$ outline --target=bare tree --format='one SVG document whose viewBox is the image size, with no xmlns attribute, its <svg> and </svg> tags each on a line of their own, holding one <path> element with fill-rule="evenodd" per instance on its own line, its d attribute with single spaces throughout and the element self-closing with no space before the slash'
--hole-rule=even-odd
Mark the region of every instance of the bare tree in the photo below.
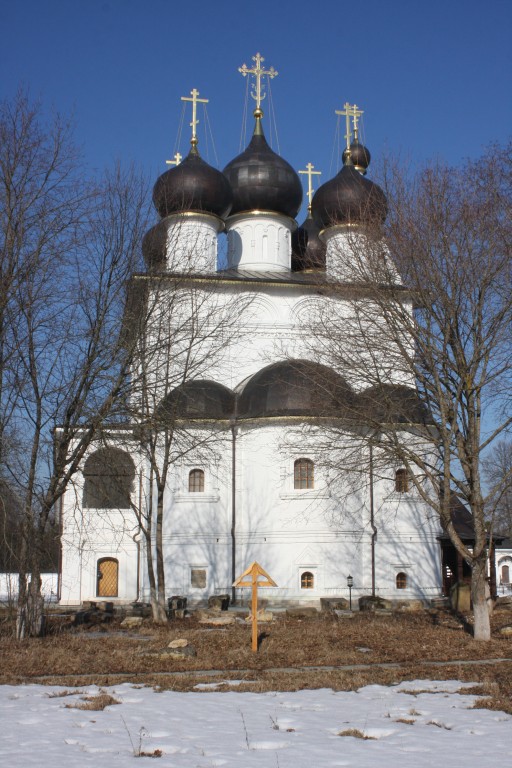
<svg viewBox="0 0 512 768">
<path fill-rule="evenodd" d="M 147 197 L 146 184 L 133 170 L 125 173 L 117 168 L 98 183 L 86 180 L 78 153 L 72 143 L 70 126 L 57 117 L 47 123 L 40 107 L 32 104 L 22 92 L 12 103 L 3 103 L 0 110 L 0 211 L 2 256 L 0 302 L 0 443 L 3 474 L 14 488 L 21 505 L 21 539 L 19 553 L 18 638 L 39 633 L 42 627 L 42 602 L 40 588 L 41 547 L 54 508 L 77 469 L 100 424 L 113 415 L 124 394 L 132 351 L 116 331 L 124 304 L 126 283 L 137 261 L 141 237 L 146 225 Z"/>
<path fill-rule="evenodd" d="M 486 505 L 486 514 L 492 526 L 492 530 L 499 534 L 512 537 L 512 442 L 505 440 L 497 442 L 490 454 L 483 460 L 484 475 L 488 491 Z"/>
<path fill-rule="evenodd" d="M 166 506 L 170 476 L 181 460 L 190 457 L 194 462 L 214 467 L 229 430 L 229 419 L 232 414 L 232 392 L 214 381 L 222 377 L 230 352 L 230 346 L 242 333 L 241 317 L 250 305 L 251 297 L 229 296 L 215 276 L 201 277 L 192 269 L 135 277 L 132 286 L 138 297 L 135 312 L 138 339 L 136 368 L 133 374 L 130 398 L 130 415 L 137 444 L 136 451 L 146 474 L 146 492 L 143 504 L 133 506 L 143 538 L 153 618 L 156 623 L 166 623 L 165 544 Z"/>
<path fill-rule="evenodd" d="M 437 515 L 457 551 L 471 568 L 475 639 L 490 639 L 489 604 L 486 578 L 488 537 L 485 512 L 487 500 L 482 480 L 482 460 L 485 450 L 509 432 L 512 370 L 511 152 L 509 147 L 491 147 L 485 156 L 456 169 L 436 164 L 410 177 L 389 165 L 383 179 L 390 209 L 384 231 L 372 221 L 347 228 L 328 245 L 329 292 L 335 300 L 318 309 L 314 323 L 315 353 L 354 383 L 360 391 L 354 415 L 362 441 L 378 446 L 379 461 L 403 465 L 418 495 Z M 475 538 L 470 546 L 454 527 L 451 512 L 454 492 L 471 511 Z M 498 484 L 491 494 L 503 493 L 503 486 Z"/>
</svg>

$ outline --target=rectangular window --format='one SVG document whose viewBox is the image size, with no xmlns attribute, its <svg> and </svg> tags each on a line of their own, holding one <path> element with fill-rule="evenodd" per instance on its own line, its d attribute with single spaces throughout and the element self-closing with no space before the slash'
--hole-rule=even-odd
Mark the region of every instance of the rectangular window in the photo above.
<svg viewBox="0 0 512 768">
<path fill-rule="evenodd" d="M 404 493 L 408 492 L 409 488 L 409 478 L 407 470 L 408 469 L 402 468 L 396 470 L 395 477 L 395 491 L 400 493 Z"/>
<path fill-rule="evenodd" d="M 193 588 L 206 589 L 207 581 L 207 573 L 206 569 L 202 568 L 192 568 L 190 572 L 190 586 Z"/>
<path fill-rule="evenodd" d="M 294 461 L 294 490 L 303 489 L 314 489 L 314 464 L 312 460 L 304 458 Z"/>
</svg>

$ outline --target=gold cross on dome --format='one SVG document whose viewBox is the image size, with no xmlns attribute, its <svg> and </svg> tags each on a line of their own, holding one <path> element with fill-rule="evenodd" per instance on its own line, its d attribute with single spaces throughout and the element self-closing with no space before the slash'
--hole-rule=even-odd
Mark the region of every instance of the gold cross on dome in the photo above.
<svg viewBox="0 0 512 768">
<path fill-rule="evenodd" d="M 346 120 L 346 132 L 345 136 L 347 149 L 350 149 L 351 137 L 352 135 L 350 121 L 352 119 L 354 135 L 356 141 L 358 138 L 358 122 L 360 117 L 364 112 L 358 108 L 357 104 L 351 105 L 347 101 L 344 105 L 344 109 L 339 111 L 335 109 L 335 114 L 345 116 Z"/>
<path fill-rule="evenodd" d="M 199 91 L 194 88 L 191 92 L 191 97 L 181 97 L 181 101 L 187 101 L 192 102 L 192 120 L 190 125 L 192 129 L 192 134 L 191 143 L 194 147 L 198 143 L 196 130 L 196 126 L 198 125 L 199 121 L 197 118 L 197 103 L 208 103 L 208 99 L 199 99 Z"/>
<path fill-rule="evenodd" d="M 299 174 L 307 175 L 308 179 L 308 189 L 307 193 L 308 199 L 308 210 L 311 210 L 311 205 L 313 193 L 312 180 L 313 175 L 321 175 L 321 172 L 314 170 L 314 166 L 309 161 L 306 165 L 306 170 L 299 170 Z"/>
<path fill-rule="evenodd" d="M 181 162 L 182 158 L 182 155 L 178 152 L 177 152 L 172 160 L 166 160 L 166 164 L 178 166 Z"/>
<path fill-rule="evenodd" d="M 244 77 L 248 75 L 254 75 L 256 82 L 251 94 L 252 98 L 256 101 L 256 111 L 261 112 L 260 108 L 261 102 L 265 97 L 266 94 L 262 92 L 261 78 L 265 75 L 271 79 L 277 76 L 278 72 L 272 67 L 266 70 L 260 66 L 265 59 L 258 53 L 251 58 L 255 63 L 254 68 L 248 68 L 245 62 L 238 70 Z"/>
</svg>

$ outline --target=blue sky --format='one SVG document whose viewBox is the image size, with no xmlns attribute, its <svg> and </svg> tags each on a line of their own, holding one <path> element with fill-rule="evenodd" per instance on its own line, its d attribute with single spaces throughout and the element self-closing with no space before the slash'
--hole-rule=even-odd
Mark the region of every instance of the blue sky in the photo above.
<svg viewBox="0 0 512 768">
<path fill-rule="evenodd" d="M 196 0 L 188 4 L 171 0 L 0 0 L 0 98 L 12 97 L 21 82 L 47 106 L 74 115 L 76 137 L 91 168 L 101 168 L 118 158 L 139 163 L 156 179 L 174 150 L 181 113 L 181 98 L 195 87 L 209 100 L 208 114 L 221 168 L 239 152 L 246 83 L 237 68 L 259 51 L 280 74 L 271 84 L 281 154 L 298 170 L 311 161 L 327 180 L 335 171 L 332 162 L 336 124 L 335 111 L 347 100 L 364 108 L 364 137 L 376 164 L 385 151 L 419 162 L 438 156 L 455 165 L 466 157 L 477 157 L 491 140 L 505 141 L 512 131 L 512 3 L 501 0 L 429 0 L 368 0 L 364 2 L 285 0 L 242 2 Z M 214 155 L 207 156 L 201 125 L 198 130 L 202 155 L 215 164 Z M 189 135 L 184 129 L 180 152 L 186 154 Z M 264 125 L 269 134 L 268 108 Z"/>
</svg>

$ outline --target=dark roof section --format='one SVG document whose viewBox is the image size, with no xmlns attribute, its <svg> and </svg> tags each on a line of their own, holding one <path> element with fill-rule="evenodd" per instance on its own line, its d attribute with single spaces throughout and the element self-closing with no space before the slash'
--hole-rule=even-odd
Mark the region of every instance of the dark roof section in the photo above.
<svg viewBox="0 0 512 768">
<path fill-rule="evenodd" d="M 155 412 L 155 423 L 171 423 L 176 419 L 198 419 L 221 420 L 281 417 L 325 417 L 344 420 L 355 425 L 366 423 L 370 414 L 376 426 L 385 420 L 391 424 L 393 420 L 390 410 L 382 409 L 376 392 L 368 399 L 367 392 L 356 393 L 343 377 L 327 366 L 309 360 L 297 359 L 276 362 L 260 370 L 240 383 L 235 392 L 216 382 L 209 380 L 191 380 L 175 388 L 161 402 Z M 387 387 L 387 395 L 393 391 L 398 404 L 394 424 L 417 424 L 418 402 L 414 391 L 405 387 Z"/>
<path fill-rule="evenodd" d="M 223 420 L 231 418 L 235 411 L 235 395 L 230 389 L 216 382 L 208 380 L 192 380 L 181 385 L 169 393 L 157 408 L 155 418 L 158 423 L 172 422 L 175 418 L 188 419 L 202 419 Z"/>
<path fill-rule="evenodd" d="M 432 419 L 425 405 L 421 402 L 415 389 L 402 385 L 382 384 L 365 389 L 359 396 L 360 406 L 364 413 L 369 413 L 376 422 L 392 424 L 432 424 Z"/>
<path fill-rule="evenodd" d="M 456 532 L 464 543 L 470 543 L 474 541 L 474 527 L 472 513 L 455 492 L 451 492 L 450 509 L 451 519 Z M 494 535 L 493 540 L 496 546 L 502 545 L 504 540 L 502 536 Z M 440 540 L 449 540 L 449 534 L 445 532 L 438 537 Z"/>
<path fill-rule="evenodd" d="M 271 364 L 251 377 L 245 384 L 239 397 L 238 417 L 242 419 L 247 418 L 285 416 L 339 416 L 348 415 L 353 407 L 354 393 L 343 378 L 327 367 L 307 360 L 293 360 Z"/>
<path fill-rule="evenodd" d="M 300 208 L 303 194 L 301 182 L 298 175 L 289 163 L 273 151 L 266 141 L 261 123 L 261 118 L 257 117 L 253 136 L 246 150 L 236 157 L 225 167 L 224 172 L 230 183 L 233 193 L 233 205 L 231 209 L 231 215 L 242 212 L 250 212 L 255 210 L 279 213 L 294 219 Z"/>
</svg>

